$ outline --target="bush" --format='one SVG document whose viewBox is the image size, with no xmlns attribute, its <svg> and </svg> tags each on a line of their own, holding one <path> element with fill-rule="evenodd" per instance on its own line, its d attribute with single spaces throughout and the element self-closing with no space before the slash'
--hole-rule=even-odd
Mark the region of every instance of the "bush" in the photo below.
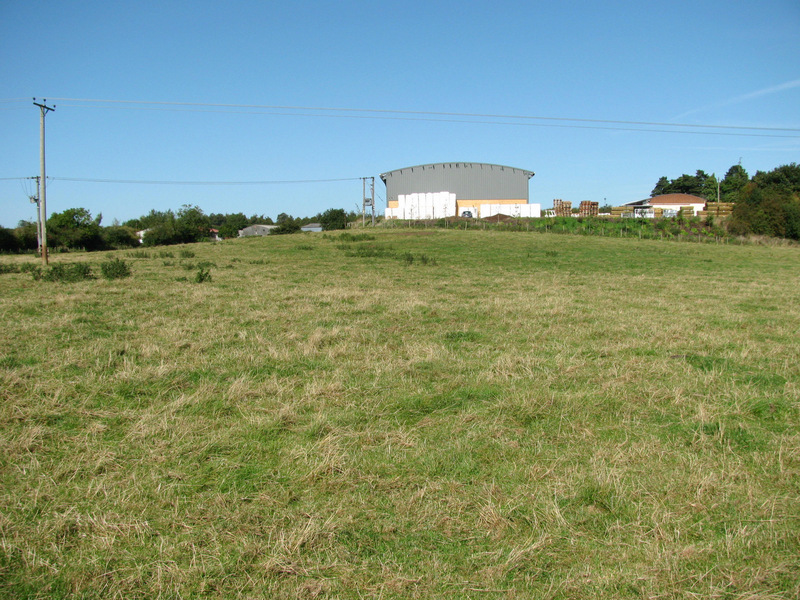
<svg viewBox="0 0 800 600">
<path fill-rule="evenodd" d="M 104 278 L 109 280 L 125 278 L 131 276 L 131 268 L 126 262 L 118 258 L 117 258 L 101 263 L 101 273 Z"/>
<path fill-rule="evenodd" d="M 135 230 L 131 227 L 119 226 L 110 226 L 102 229 L 102 238 L 106 246 L 110 248 L 134 248 L 140 246 L 140 240 Z"/>
<path fill-rule="evenodd" d="M 795 194 L 778 189 L 761 189 L 750 183 L 743 192 L 743 199 L 735 205 L 733 211 L 729 225 L 730 232 L 735 235 L 746 235 L 751 234 L 800 239 L 800 200 Z"/>
<path fill-rule="evenodd" d="M 343 233 L 338 236 L 338 240 L 342 242 L 348 242 L 370 241 L 375 240 L 375 236 L 364 233 L 355 234 L 347 233 Z"/>
<path fill-rule="evenodd" d="M 294 219 L 288 219 L 278 224 L 278 226 L 271 230 L 270 235 L 292 234 L 300 231 L 301 227 Z"/>
<path fill-rule="evenodd" d="M 323 231 L 346 229 L 347 225 L 347 216 L 344 209 L 329 209 L 321 215 L 320 220 Z"/>
<path fill-rule="evenodd" d="M 42 280 L 52 282 L 71 283 L 86 280 L 94 279 L 90 265 L 86 263 L 60 263 L 54 265 L 47 270 L 43 270 L 39 268 L 31 271 L 34 280 Z"/>
<path fill-rule="evenodd" d="M 18 242 L 20 251 L 32 250 L 36 250 L 39 244 L 38 241 L 37 224 L 33 222 L 22 221 L 14 231 L 14 234 Z"/>
<path fill-rule="evenodd" d="M 17 237 L 12 230 L 0 227 L 0 252 L 6 252 L 15 253 L 20 250 L 20 244 Z"/>
<path fill-rule="evenodd" d="M 201 267 L 197 272 L 194 279 L 195 283 L 202 283 L 211 281 L 211 276 L 210 271 Z"/>
</svg>

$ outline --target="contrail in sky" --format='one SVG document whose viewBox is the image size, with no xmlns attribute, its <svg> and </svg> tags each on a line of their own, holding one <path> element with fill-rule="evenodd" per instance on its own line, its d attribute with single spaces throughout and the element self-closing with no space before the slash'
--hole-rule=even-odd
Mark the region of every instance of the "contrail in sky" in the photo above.
<svg viewBox="0 0 800 600">
<path fill-rule="evenodd" d="M 770 95 L 794 88 L 800 87 L 800 79 L 797 79 L 769 87 L 725 100 L 721 102 L 690 110 L 683 113 L 675 117 L 675 120 L 682 119 L 688 115 L 735 104 Z"/>
</svg>

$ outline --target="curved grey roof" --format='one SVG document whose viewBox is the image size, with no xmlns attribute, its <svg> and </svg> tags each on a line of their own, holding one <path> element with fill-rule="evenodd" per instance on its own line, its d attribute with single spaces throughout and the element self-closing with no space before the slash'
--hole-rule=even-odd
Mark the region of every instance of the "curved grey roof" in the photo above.
<svg viewBox="0 0 800 600">
<path fill-rule="evenodd" d="M 509 166 L 489 163 L 465 162 L 445 162 L 441 163 L 432 163 L 406 167 L 380 174 L 381 179 L 385 181 L 386 177 L 400 172 L 409 171 L 433 169 L 456 168 L 484 168 L 515 171 L 525 173 L 529 179 L 534 176 L 534 172 Z"/>
<path fill-rule="evenodd" d="M 485 163 L 463 162 L 446 162 L 426 164 L 402 168 L 380 174 L 387 188 L 387 200 L 396 200 L 399 194 L 448 191 L 456 194 L 458 200 L 498 199 L 509 199 L 528 200 L 528 180 L 534 176 L 534 172 L 509 166 Z"/>
</svg>

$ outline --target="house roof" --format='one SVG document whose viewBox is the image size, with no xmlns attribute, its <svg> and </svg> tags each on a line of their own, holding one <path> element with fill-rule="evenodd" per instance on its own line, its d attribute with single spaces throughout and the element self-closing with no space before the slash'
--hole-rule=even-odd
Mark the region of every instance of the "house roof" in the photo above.
<svg viewBox="0 0 800 600">
<path fill-rule="evenodd" d="M 642 200 L 627 203 L 626 206 L 651 206 L 655 205 L 662 206 L 686 206 L 694 204 L 705 204 L 707 199 L 697 196 L 688 194 L 676 193 L 652 197 Z"/>
</svg>

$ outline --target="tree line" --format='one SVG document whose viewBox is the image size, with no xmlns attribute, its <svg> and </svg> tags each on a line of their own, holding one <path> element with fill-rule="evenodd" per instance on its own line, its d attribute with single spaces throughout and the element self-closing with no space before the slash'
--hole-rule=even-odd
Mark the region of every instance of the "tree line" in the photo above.
<svg viewBox="0 0 800 600">
<path fill-rule="evenodd" d="M 708 202 L 728 202 L 734 204 L 731 217 L 727 224 L 728 232 L 734 235 L 761 235 L 800 240 L 800 167 L 795 162 L 766 172 L 758 171 L 751 177 L 741 165 L 735 165 L 730 168 L 723 179 L 718 181 L 715 175 L 709 175 L 699 169 L 695 175 L 684 174 L 675 179 L 660 178 L 651 193 L 651 197 L 664 194 L 681 193 L 702 197 Z"/>
<path fill-rule="evenodd" d="M 702 170 L 697 170 L 695 175 L 684 174 L 677 178 L 671 180 L 664 176 L 660 178 L 651 192 L 651 198 L 660 195 L 677 193 L 693 195 L 704 198 L 709 202 L 736 202 L 739 198 L 742 190 L 749 181 L 749 177 L 746 171 L 740 164 L 731 166 L 722 180 L 718 180 L 715 174 L 709 175 Z"/>
<path fill-rule="evenodd" d="M 224 214 L 216 213 L 206 214 L 197 206 L 185 205 L 176 212 L 152 210 L 141 217 L 103 227 L 101 213 L 94 218 L 86 208 L 73 208 L 51 215 L 47 220 L 47 239 L 49 248 L 70 250 L 81 249 L 92 251 L 147 245 L 167 245 L 198 242 L 212 238 L 212 233 L 221 238 L 237 238 L 239 230 L 254 224 L 277 225 L 272 234 L 294 233 L 308 223 L 319 222 L 324 230 L 345 229 L 348 222 L 358 220 L 360 214 L 353 212 L 347 213 L 342 209 L 331 209 L 310 217 L 296 218 L 286 213 L 280 213 L 274 222 L 269 216 L 255 214 L 249 217 L 241 213 Z M 684 174 L 674 179 L 660 178 L 651 192 L 651 197 L 675 192 L 699 196 L 710 202 L 720 201 L 734 203 L 732 214 L 726 225 L 728 232 L 734 235 L 761 235 L 800 240 L 800 166 L 792 162 L 767 172 L 757 171 L 751 178 L 741 165 L 733 165 L 721 180 L 700 170 L 693 175 Z M 21 220 L 15 229 L 0 228 L 0 252 L 20 252 L 35 251 L 38 247 L 37 223 Z M 144 231 L 143 240 L 139 239 L 138 231 Z"/>
<path fill-rule="evenodd" d="M 176 212 L 152 210 L 147 214 L 120 224 L 116 221 L 110 226 L 101 226 L 102 214 L 93 217 L 90 211 L 84 208 L 73 208 L 51 214 L 46 221 L 47 247 L 56 250 L 80 250 L 93 251 L 136 247 L 143 244 L 148 246 L 181 244 L 199 242 L 217 237 L 225 239 L 238 237 L 238 231 L 252 224 L 278 225 L 271 233 L 284 234 L 300 231 L 301 227 L 310 223 L 320 223 L 324 230 L 345 229 L 349 221 L 355 220 L 359 215 L 347 212 L 343 209 L 331 209 L 310 217 L 293 217 L 286 213 L 280 213 L 275 221 L 268 216 L 255 214 L 248 217 L 242 213 L 223 214 L 219 213 L 206 214 L 197 206 L 185 205 Z M 0 252 L 19 252 L 36 251 L 39 245 L 36 221 L 20 221 L 15 229 L 0 228 Z M 143 238 L 138 236 L 143 231 Z"/>
</svg>

